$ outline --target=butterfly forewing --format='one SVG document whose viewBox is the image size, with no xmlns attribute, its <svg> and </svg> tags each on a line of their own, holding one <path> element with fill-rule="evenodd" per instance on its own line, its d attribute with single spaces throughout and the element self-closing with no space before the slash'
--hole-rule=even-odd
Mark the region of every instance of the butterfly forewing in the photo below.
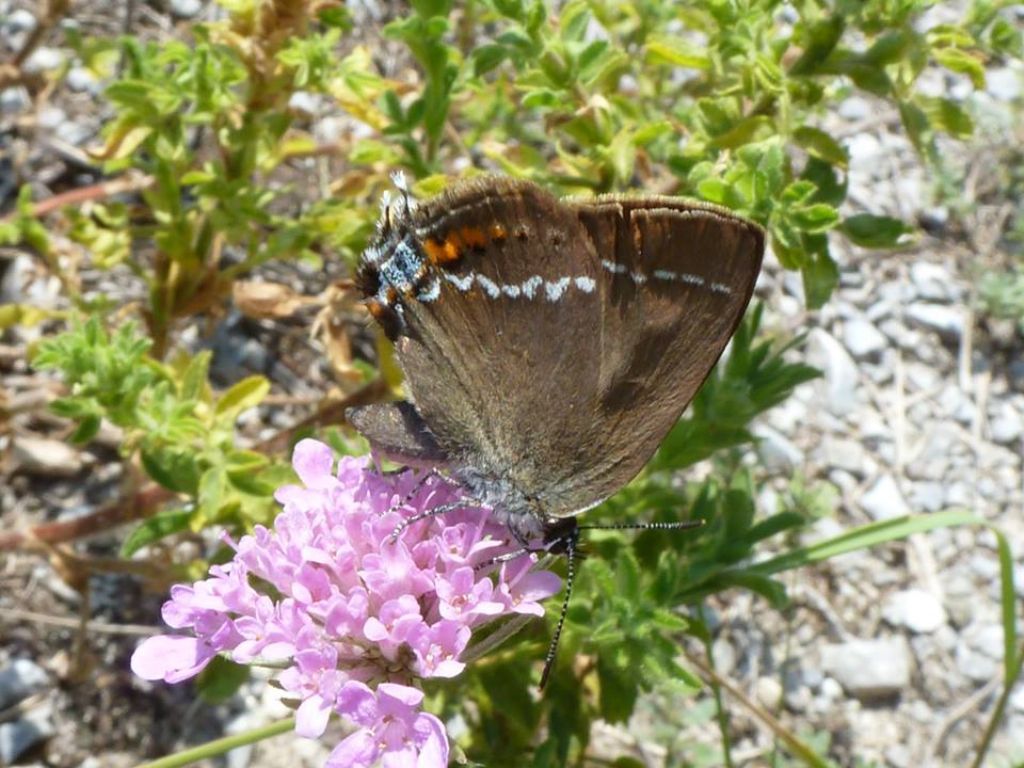
<svg viewBox="0 0 1024 768">
<path fill-rule="evenodd" d="M 401 299 L 402 323 L 395 343 L 418 413 L 452 463 L 465 465 L 537 502 L 546 516 L 569 516 L 615 492 L 641 469 L 710 371 L 738 323 L 751 294 L 763 251 L 763 233 L 758 227 L 718 209 L 651 196 L 610 196 L 562 203 L 533 184 L 492 178 L 458 185 L 449 193 L 423 204 L 410 217 L 423 262 L 415 294 Z"/>
</svg>

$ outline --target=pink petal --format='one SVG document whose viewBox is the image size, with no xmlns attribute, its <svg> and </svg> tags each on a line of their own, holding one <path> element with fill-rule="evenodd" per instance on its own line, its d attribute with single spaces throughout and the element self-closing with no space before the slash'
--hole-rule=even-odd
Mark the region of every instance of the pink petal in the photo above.
<svg viewBox="0 0 1024 768">
<path fill-rule="evenodd" d="M 292 464 L 301 481 L 309 488 L 315 488 L 326 484 L 324 480 L 333 480 L 332 469 L 334 461 L 331 449 L 323 443 L 307 438 L 298 442 L 293 451 Z"/>
<path fill-rule="evenodd" d="M 314 695 L 301 703 L 296 712 L 296 719 L 295 730 L 298 735 L 306 738 L 315 739 L 322 735 L 326 728 L 332 710 L 328 702 L 318 695 Z"/>
<path fill-rule="evenodd" d="M 385 697 L 400 702 L 408 707 L 417 707 L 422 701 L 424 697 L 424 693 L 418 689 L 407 686 L 391 683 L 381 683 L 378 687 L 378 696 Z"/>
<path fill-rule="evenodd" d="M 132 671 L 141 678 L 149 680 L 163 680 L 169 683 L 179 682 L 194 676 L 203 669 L 215 654 L 214 650 L 197 638 L 193 637 L 162 635 L 145 639 L 135 650 L 130 661 Z"/>
<path fill-rule="evenodd" d="M 339 693 L 336 703 L 336 710 L 343 715 L 359 725 L 368 726 L 375 724 L 378 718 L 378 709 L 376 697 L 373 692 L 368 686 L 361 682 L 350 680 L 344 685 Z"/>
<path fill-rule="evenodd" d="M 324 768 L 369 768 L 376 760 L 378 752 L 373 734 L 368 729 L 362 728 L 353 733 L 337 745 L 331 753 Z"/>
<path fill-rule="evenodd" d="M 441 721 L 437 717 L 423 712 L 417 719 L 414 726 L 416 741 L 420 750 L 416 766 L 420 768 L 447 768 L 449 755 L 449 745 L 445 729 Z"/>
</svg>

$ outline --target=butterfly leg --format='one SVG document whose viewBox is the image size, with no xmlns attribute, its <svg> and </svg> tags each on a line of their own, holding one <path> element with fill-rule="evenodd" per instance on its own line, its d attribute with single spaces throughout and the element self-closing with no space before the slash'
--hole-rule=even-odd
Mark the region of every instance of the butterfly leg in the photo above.
<svg viewBox="0 0 1024 768">
<path fill-rule="evenodd" d="M 390 543 L 394 543 L 404 530 L 410 526 L 420 521 L 430 518 L 449 513 L 458 509 L 481 506 L 483 502 L 470 498 L 463 498 L 461 500 L 438 506 L 405 519 L 396 526 L 390 535 L 388 539 Z"/>
</svg>

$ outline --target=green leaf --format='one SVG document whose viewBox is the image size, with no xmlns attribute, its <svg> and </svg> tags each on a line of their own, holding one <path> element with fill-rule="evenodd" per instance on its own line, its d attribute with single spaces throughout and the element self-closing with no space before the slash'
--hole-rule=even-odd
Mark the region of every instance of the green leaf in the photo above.
<svg viewBox="0 0 1024 768">
<path fill-rule="evenodd" d="M 193 496 L 197 493 L 200 474 L 196 452 L 187 449 L 165 446 L 144 446 L 140 453 L 140 459 L 143 467 L 149 477 L 168 490 Z"/>
<path fill-rule="evenodd" d="M 70 442 L 79 445 L 89 442 L 98 432 L 101 426 L 101 417 L 96 414 L 88 414 L 80 423 L 70 438 Z"/>
<path fill-rule="evenodd" d="M 796 129 L 793 137 L 796 143 L 803 148 L 811 155 L 827 162 L 834 166 L 845 169 L 848 163 L 848 152 L 831 136 L 822 130 L 808 126 L 803 126 Z"/>
<path fill-rule="evenodd" d="M 498 67 L 506 58 L 508 54 L 508 50 L 505 46 L 491 43 L 476 47 L 472 53 L 473 70 L 474 76 L 479 77 Z"/>
<path fill-rule="evenodd" d="M 620 723 L 628 720 L 633 711 L 639 692 L 637 677 L 631 669 L 621 667 L 615 663 L 617 654 L 611 653 L 598 654 L 597 669 L 600 695 L 599 704 L 601 716 L 610 723 Z"/>
<path fill-rule="evenodd" d="M 233 696 L 250 677 L 250 667 L 236 663 L 221 656 L 215 656 L 197 677 L 196 685 L 199 693 L 203 700 L 212 704 L 223 703 Z"/>
<path fill-rule="evenodd" d="M 657 35 L 653 35 L 647 39 L 645 46 L 646 57 L 649 64 L 660 65 L 702 70 L 709 70 L 711 63 L 706 51 L 698 48 L 680 38 Z"/>
<path fill-rule="evenodd" d="M 771 118 L 761 115 L 755 115 L 742 120 L 726 132 L 712 138 L 710 146 L 720 149 L 732 149 L 755 142 L 770 136 L 774 133 L 774 122 Z"/>
<path fill-rule="evenodd" d="M 918 101 L 933 127 L 946 132 L 958 138 L 965 138 L 971 136 L 974 130 L 974 124 L 972 118 L 959 104 L 952 100 L 944 97 L 934 98 L 919 97 Z"/>
<path fill-rule="evenodd" d="M 976 89 L 983 89 L 985 85 L 985 72 L 983 63 L 976 57 L 969 53 L 955 48 L 946 48 L 933 51 L 933 55 L 938 63 L 953 72 L 965 75 L 969 78 Z"/>
<path fill-rule="evenodd" d="M 121 555 L 126 558 L 130 557 L 142 548 L 170 535 L 189 530 L 192 513 L 185 509 L 163 510 L 145 521 L 127 536 L 121 548 Z"/>
<path fill-rule="evenodd" d="M 789 74 L 795 76 L 813 74 L 831 55 L 842 37 L 846 25 L 843 13 L 836 13 L 831 16 L 816 22 L 807 28 L 805 35 L 804 51 L 789 69 Z"/>
<path fill-rule="evenodd" d="M 915 231 L 902 221 L 895 218 L 864 213 L 848 217 L 841 222 L 838 229 L 855 244 L 865 248 L 880 249 L 897 248 L 907 244 L 906 237 Z"/>
<path fill-rule="evenodd" d="M 263 376 L 255 375 L 246 378 L 238 382 L 233 386 L 218 399 L 215 410 L 216 416 L 237 416 L 240 412 L 256 406 L 266 397 L 270 389 L 269 381 Z"/>
<path fill-rule="evenodd" d="M 802 267 L 802 274 L 804 290 L 808 306 L 813 309 L 821 308 L 832 294 L 839 281 L 838 267 L 830 255 L 825 237 L 821 234 L 821 242 L 819 247 L 809 252 L 809 258 Z"/>
<path fill-rule="evenodd" d="M 811 234 L 821 234 L 834 227 L 839 222 L 839 213 L 833 206 L 823 203 L 818 203 L 797 208 L 791 212 L 792 221 L 805 232 Z"/>
<path fill-rule="evenodd" d="M 920 42 L 920 37 L 915 33 L 905 29 L 888 31 L 880 36 L 863 55 L 864 60 L 880 67 L 899 62 L 905 57 L 910 46 L 916 42 Z"/>
</svg>

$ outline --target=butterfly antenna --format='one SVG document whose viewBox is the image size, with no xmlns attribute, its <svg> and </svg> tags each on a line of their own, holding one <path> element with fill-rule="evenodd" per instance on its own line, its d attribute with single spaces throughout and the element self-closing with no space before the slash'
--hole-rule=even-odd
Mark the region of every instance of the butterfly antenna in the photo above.
<svg viewBox="0 0 1024 768">
<path fill-rule="evenodd" d="M 601 524 L 583 525 L 579 526 L 578 530 L 680 530 L 691 529 L 701 527 L 705 524 L 705 520 L 693 520 L 691 521 L 669 522 L 653 522 L 630 524 Z"/>
<path fill-rule="evenodd" d="M 567 615 L 575 578 L 575 565 L 578 552 L 579 531 L 584 530 L 679 530 L 696 528 L 704 525 L 705 520 L 694 520 L 692 521 L 666 522 L 653 522 L 633 524 L 601 524 L 574 526 L 563 538 L 567 560 L 567 571 L 564 596 L 557 625 L 548 649 L 539 685 L 541 691 L 545 688 L 556 659 L 559 642 Z"/>
<path fill-rule="evenodd" d="M 574 528 L 566 537 L 564 542 L 567 560 L 567 571 L 565 587 L 565 595 L 562 602 L 558 622 L 547 652 L 543 669 L 539 684 L 540 691 L 544 689 L 554 664 L 561 635 L 567 615 L 575 577 L 575 563 L 577 551 L 578 535 L 578 528 Z"/>
</svg>

